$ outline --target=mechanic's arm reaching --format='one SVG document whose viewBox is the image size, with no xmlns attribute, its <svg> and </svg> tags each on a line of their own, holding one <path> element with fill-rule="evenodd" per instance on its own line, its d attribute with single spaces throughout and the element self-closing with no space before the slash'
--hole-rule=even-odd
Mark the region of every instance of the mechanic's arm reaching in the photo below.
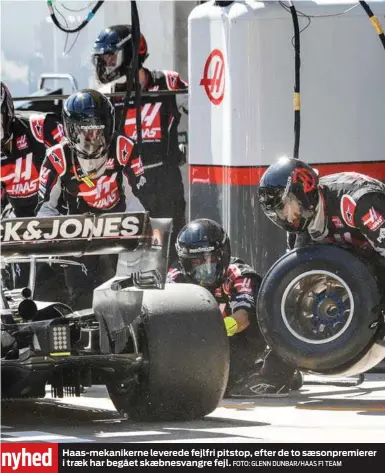
<svg viewBox="0 0 385 473">
<path fill-rule="evenodd" d="M 188 115 L 188 92 L 181 94 L 177 94 L 176 97 L 177 106 L 180 113 L 183 114 Z M 177 85 L 175 90 L 185 90 L 187 91 L 189 85 L 178 76 L 177 79 Z"/>
<path fill-rule="evenodd" d="M 166 83 L 167 90 L 173 91 L 188 90 L 188 85 L 180 76 L 178 72 L 172 71 L 163 71 Z M 188 93 L 181 94 L 175 94 L 177 107 L 179 112 L 188 115 Z"/>
<path fill-rule="evenodd" d="M 165 75 L 166 85 L 167 89 L 171 91 L 186 91 L 185 93 L 177 94 L 175 96 L 175 106 L 173 106 L 173 111 L 170 116 L 168 129 L 169 133 L 168 153 L 167 154 L 175 157 L 176 161 L 180 166 L 186 163 L 188 150 L 187 148 L 187 144 L 183 143 L 179 143 L 178 132 L 178 127 L 182 116 L 184 115 L 188 116 L 188 84 L 180 77 L 179 73 L 172 71 L 163 71 Z"/>
<path fill-rule="evenodd" d="M 56 114 L 52 113 L 34 113 L 29 116 L 29 124 L 30 130 L 33 136 L 37 142 L 44 145 L 46 149 L 54 146 L 60 143 L 64 138 L 64 131 L 63 126 L 60 122 L 59 118 Z"/>
<path fill-rule="evenodd" d="M 139 210 L 133 207 L 133 201 L 132 194 L 139 199 L 145 210 L 151 212 L 155 205 L 154 198 L 146 183 L 146 180 L 144 168 L 141 158 L 138 153 L 137 147 L 131 139 L 127 137 L 121 136 L 119 138 L 118 149 L 121 149 L 123 142 L 126 150 L 129 149 L 128 159 L 124 163 L 120 157 L 120 162 L 123 166 L 124 183 L 126 204 L 126 210 L 128 211 Z"/>
<path fill-rule="evenodd" d="M 62 192 L 62 187 L 61 178 L 53 163 L 57 156 L 54 151 L 62 151 L 61 144 L 47 150 L 47 154 L 40 169 L 39 182 L 38 204 L 35 211 L 36 215 L 44 217 L 49 216 L 55 216 L 60 215 L 59 206 L 60 197 Z"/>
<path fill-rule="evenodd" d="M 240 309 L 234 312 L 233 312 L 231 316 L 224 317 L 224 322 L 227 333 L 228 336 L 232 336 L 243 331 L 250 325 L 249 316 L 249 312 L 244 309 Z"/>
<path fill-rule="evenodd" d="M 45 117 L 44 122 L 42 127 L 43 131 L 43 137 L 44 143 L 47 148 L 52 147 L 56 145 L 61 142 L 64 138 L 64 131 L 63 126 L 60 122 L 59 118 L 55 114 L 51 113 L 47 113 Z"/>
<path fill-rule="evenodd" d="M 368 241 L 375 251 L 385 258 L 385 194 L 377 192 L 369 193 L 360 198 L 355 209 L 354 220 L 356 226 Z"/>
<path fill-rule="evenodd" d="M 178 110 L 181 115 L 186 115 L 188 118 L 188 94 L 187 90 L 189 85 L 181 79 L 178 74 L 178 80 L 177 82 L 178 90 L 186 90 L 186 93 L 176 95 L 176 101 Z M 188 145 L 185 143 L 179 143 L 179 147 L 180 155 L 179 164 L 182 165 L 187 162 L 188 149 Z M 178 120 L 178 126 L 180 121 L 180 116 Z"/>
<path fill-rule="evenodd" d="M 245 330 L 250 324 L 250 317 L 255 317 L 256 307 L 256 296 L 260 282 L 254 275 L 253 277 L 241 276 L 236 279 L 231 290 L 230 306 L 232 313 L 224 318 L 224 321 L 228 336 L 232 336 Z"/>
</svg>

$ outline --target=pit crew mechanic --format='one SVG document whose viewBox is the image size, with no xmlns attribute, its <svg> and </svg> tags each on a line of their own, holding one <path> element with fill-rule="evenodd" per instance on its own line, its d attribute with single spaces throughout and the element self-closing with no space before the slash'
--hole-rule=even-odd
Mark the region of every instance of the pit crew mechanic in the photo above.
<svg viewBox="0 0 385 473">
<path fill-rule="evenodd" d="M 13 100 L 10 92 L 5 84 L 1 81 L 1 193 L 2 203 L 9 202 L 16 217 L 33 217 L 38 199 L 38 188 L 39 172 L 45 156 L 46 148 L 61 142 L 63 135 L 63 127 L 56 115 L 49 113 L 15 113 Z"/>
<path fill-rule="evenodd" d="M 17 217 L 18 218 L 34 216 L 38 200 L 39 172 L 45 156 L 46 148 L 59 143 L 63 137 L 63 127 L 58 117 L 51 113 L 41 113 L 15 112 L 12 96 L 7 86 L 1 81 L 1 203 L 3 218 Z M 53 297 L 58 300 L 66 301 L 66 297 L 55 289 L 56 284 L 59 288 L 60 272 L 45 264 L 39 264 L 37 268 L 37 276 L 39 283 L 36 287 L 35 297 L 39 298 L 41 293 L 46 298 Z M 22 287 L 28 284 L 29 264 L 13 264 L 14 274 L 14 281 L 10 282 L 11 287 Z"/>
<path fill-rule="evenodd" d="M 148 210 L 146 198 L 148 194 L 142 191 L 146 185 L 143 166 L 140 157 L 136 155 L 135 144 L 131 139 L 114 133 L 115 123 L 115 111 L 110 101 L 100 92 L 89 89 L 84 89 L 68 97 L 63 107 L 63 120 L 65 141 L 47 150 L 47 155 L 42 165 L 40 175 L 39 200 L 36 211 L 38 216 L 55 216 L 59 214 L 59 196 L 64 192 L 68 206 L 68 214 L 72 215 L 89 213 L 100 214 L 100 213 Z M 92 307 L 92 292 L 95 287 L 111 277 L 115 272 L 116 258 L 88 256 L 82 259 L 84 266 L 70 266 L 65 270 L 67 284 L 70 294 L 70 304 L 73 310 Z"/>
<path fill-rule="evenodd" d="M 256 299 L 262 278 L 248 265 L 238 258 L 231 256 L 230 240 L 223 228 L 215 221 L 208 219 L 197 219 L 187 224 L 178 235 L 176 243 L 177 262 L 170 267 L 167 277 L 167 283 L 190 283 L 204 286 L 214 295 L 221 309 L 230 344 L 230 370 L 226 396 L 235 397 L 283 397 L 288 395 L 291 389 L 298 389 L 302 384 L 301 372 L 292 372 L 289 383 L 278 385 L 270 380 L 275 378 L 275 373 L 279 374 L 287 365 L 269 351 L 259 372 L 256 361 L 266 348 L 266 344 L 257 324 L 256 312 Z"/>
<path fill-rule="evenodd" d="M 385 184 L 371 177 L 355 172 L 341 172 L 319 178 L 317 172 L 309 165 L 294 158 L 282 157 L 268 168 L 262 177 L 258 191 L 258 200 L 266 216 L 279 227 L 295 236 L 292 247 L 297 248 L 313 243 L 327 243 L 354 249 L 371 260 L 379 269 L 378 273 L 385 288 Z M 295 367 L 288 367 L 285 376 L 290 379 Z"/>
<path fill-rule="evenodd" d="M 265 214 L 277 225 L 287 231 L 296 235 L 294 247 L 299 247 L 312 242 L 323 243 L 328 242 L 348 247 L 354 247 L 364 254 L 369 255 L 375 251 L 385 258 L 385 184 L 378 180 L 356 172 L 342 172 L 319 178 L 317 172 L 309 165 L 293 158 L 283 157 L 269 167 L 262 177 L 258 191 L 258 199 Z"/>
<path fill-rule="evenodd" d="M 186 162 L 185 150 L 183 146 L 178 144 L 178 126 L 180 122 L 181 112 L 187 113 L 188 94 L 154 97 L 142 97 L 142 142 L 141 155 L 145 170 L 152 214 L 153 217 L 173 217 L 173 232 L 171 236 L 170 255 L 171 262 L 176 257 L 174 244 L 178 233 L 185 224 L 186 203 L 184 196 L 184 189 L 180 166 Z M 123 110 L 124 94 L 126 90 L 126 78 L 133 55 L 131 36 L 132 30 L 131 25 L 115 25 L 101 31 L 93 46 L 92 59 L 98 81 L 105 85 L 99 90 L 103 92 L 122 92 L 122 97 L 112 99 L 117 113 L 116 123 L 118 127 Z M 150 70 L 142 66 L 149 55 L 146 39 L 142 34 L 139 49 L 139 80 L 143 91 L 160 91 L 164 90 L 175 91 L 187 89 L 187 84 L 182 80 L 177 72 L 172 71 Z M 137 140 L 135 103 L 132 98 L 125 119 L 124 134 L 132 139 Z"/>
</svg>

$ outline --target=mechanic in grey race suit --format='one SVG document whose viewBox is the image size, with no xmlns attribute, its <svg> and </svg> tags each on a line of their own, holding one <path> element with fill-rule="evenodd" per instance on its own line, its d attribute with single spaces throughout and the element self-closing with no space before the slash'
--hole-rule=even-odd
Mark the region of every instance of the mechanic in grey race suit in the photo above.
<svg viewBox="0 0 385 473">
<path fill-rule="evenodd" d="M 36 210 L 38 216 L 59 216 L 59 196 L 64 193 L 68 206 L 68 214 L 73 215 L 148 210 L 147 192 L 142 192 L 146 185 L 143 166 L 140 158 L 136 153 L 135 143 L 127 137 L 115 134 L 115 111 L 110 101 L 100 92 L 89 89 L 84 89 L 73 94 L 67 99 L 63 107 L 64 141 L 48 150 L 40 171 L 39 202 Z M 92 307 L 93 289 L 107 280 L 115 274 L 116 266 L 116 258 L 93 256 L 87 256 L 81 259 L 85 266 L 70 266 L 65 270 L 66 281 L 70 294 L 70 304 L 73 310 L 86 309 Z"/>
<path fill-rule="evenodd" d="M 177 262 L 168 269 L 167 283 L 187 283 L 201 285 L 211 292 L 217 301 L 221 309 L 230 344 L 230 368 L 229 379 L 225 397 L 248 397 L 252 398 L 267 397 L 286 397 L 291 389 L 298 389 L 302 384 L 302 377 L 300 372 L 292 373 L 292 378 L 289 383 L 277 387 L 270 379 L 270 369 L 279 370 L 278 361 L 276 366 L 263 366 L 261 373 L 256 361 L 266 348 L 266 343 L 258 327 L 256 315 L 256 300 L 261 281 L 261 277 L 248 265 L 238 258 L 231 256 L 230 240 L 223 228 L 215 221 L 208 219 L 197 219 L 186 225 L 177 236 L 176 249 L 178 256 Z"/>
<path fill-rule="evenodd" d="M 169 217 L 173 218 L 173 229 L 171 237 L 170 256 L 172 262 L 176 257 L 174 244 L 178 233 L 185 224 L 186 206 L 183 181 L 180 166 L 186 162 L 185 149 L 178 142 L 178 127 L 182 113 L 187 113 L 189 96 L 185 94 L 149 97 L 141 96 L 142 112 L 142 140 L 141 155 L 146 175 L 152 215 L 159 218 Z M 131 36 L 131 25 L 113 25 L 100 32 L 93 46 L 92 59 L 98 81 L 104 85 L 99 90 L 104 93 L 122 92 L 122 96 L 111 99 L 116 111 L 116 126 L 120 125 L 127 85 L 126 78 L 133 55 Z M 141 35 L 138 58 L 139 64 L 139 79 L 142 91 L 172 91 L 187 90 L 187 85 L 175 71 L 150 70 L 142 66 L 149 55 L 145 37 Z M 125 136 L 137 140 L 135 99 L 131 98 L 123 126 Z"/>
<path fill-rule="evenodd" d="M 302 161 L 293 158 L 283 157 L 269 167 L 261 178 L 258 193 L 258 199 L 264 213 L 270 220 L 293 236 L 290 247 L 298 248 L 313 243 L 334 244 L 343 247 L 352 248 L 369 259 L 380 268 L 377 274 L 381 277 L 385 288 L 385 184 L 371 177 L 354 172 L 341 172 L 319 178 L 317 172 L 309 165 Z M 294 367 L 288 367 L 284 374 L 286 380 L 291 378 Z"/>
</svg>

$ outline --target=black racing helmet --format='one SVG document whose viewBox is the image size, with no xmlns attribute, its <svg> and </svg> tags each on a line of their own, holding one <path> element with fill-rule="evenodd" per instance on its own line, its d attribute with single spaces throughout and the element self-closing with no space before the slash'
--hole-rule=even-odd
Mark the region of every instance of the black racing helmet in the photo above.
<svg viewBox="0 0 385 473">
<path fill-rule="evenodd" d="M 14 118 L 15 113 L 13 100 L 10 92 L 7 86 L 1 81 L 1 146 L 5 146 L 12 137 L 12 125 Z"/>
<path fill-rule="evenodd" d="M 131 25 L 115 25 L 107 28 L 100 32 L 93 46 L 92 59 L 96 72 L 97 78 L 101 83 L 105 84 L 124 76 L 127 74 L 127 70 L 133 58 L 132 29 Z M 138 55 L 139 69 L 148 56 L 147 43 L 145 38 L 141 33 Z"/>
<path fill-rule="evenodd" d="M 319 182 L 318 175 L 312 167 L 300 160 L 287 157 L 283 157 L 273 164 L 266 170 L 261 179 L 258 191 L 258 199 L 266 216 L 277 225 L 287 231 L 293 233 L 299 233 L 305 231 L 315 214 L 319 199 Z"/>
<path fill-rule="evenodd" d="M 184 274 L 188 276 L 191 280 L 200 285 L 211 288 L 220 286 L 225 278 L 231 255 L 230 242 L 228 235 L 218 223 L 209 219 L 198 219 L 188 223 L 180 232 L 175 243 L 179 263 Z"/>
<path fill-rule="evenodd" d="M 113 138 L 115 126 L 115 109 L 107 97 L 98 91 L 90 89 L 83 89 L 69 96 L 64 105 L 62 114 L 64 130 L 65 135 L 71 145 L 76 151 L 77 157 L 86 160 L 96 160 L 106 156 L 106 153 L 110 146 Z"/>
</svg>

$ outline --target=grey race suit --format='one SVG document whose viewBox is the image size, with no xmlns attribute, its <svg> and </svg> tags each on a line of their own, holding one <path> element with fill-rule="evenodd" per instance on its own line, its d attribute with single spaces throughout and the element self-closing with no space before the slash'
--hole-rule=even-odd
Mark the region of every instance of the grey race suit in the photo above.
<svg viewBox="0 0 385 473">
<path fill-rule="evenodd" d="M 93 177 L 89 176 L 82 177 L 82 171 L 76 157 L 76 152 L 65 142 L 49 149 L 40 171 L 39 200 L 37 211 L 37 216 L 54 216 L 59 214 L 58 206 L 60 194 L 64 194 L 68 207 L 68 214 L 73 215 L 88 213 L 100 214 L 104 213 L 148 210 L 146 199 L 148 193 L 145 192 L 146 180 L 141 158 L 137 156 L 135 143 L 128 138 L 120 135 L 115 138 L 109 150 L 104 167 Z M 73 310 L 86 309 L 92 306 L 93 289 L 114 275 L 116 267 L 116 259 L 91 256 L 87 256 L 82 259 L 83 266 L 69 266 L 66 270 L 66 281 L 70 294 L 70 304 Z"/>
</svg>

